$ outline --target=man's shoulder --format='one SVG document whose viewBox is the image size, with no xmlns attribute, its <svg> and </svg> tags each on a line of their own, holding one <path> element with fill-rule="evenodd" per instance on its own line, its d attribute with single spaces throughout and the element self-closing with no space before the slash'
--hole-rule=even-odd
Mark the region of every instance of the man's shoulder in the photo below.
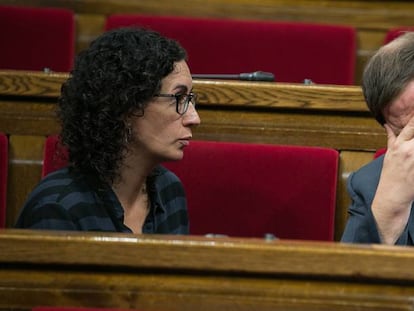
<svg viewBox="0 0 414 311">
<path fill-rule="evenodd" d="M 366 191 L 371 192 L 375 191 L 378 184 L 382 168 L 384 155 L 383 155 L 370 162 L 363 166 L 359 169 L 351 174 L 348 180 L 349 186 L 356 190 L 357 189 L 361 190 L 362 192 Z"/>
<path fill-rule="evenodd" d="M 379 178 L 382 168 L 383 163 L 384 155 L 383 155 L 366 164 L 354 172 L 354 176 L 363 179 L 368 178 L 370 179 L 375 178 L 379 179 Z"/>
</svg>

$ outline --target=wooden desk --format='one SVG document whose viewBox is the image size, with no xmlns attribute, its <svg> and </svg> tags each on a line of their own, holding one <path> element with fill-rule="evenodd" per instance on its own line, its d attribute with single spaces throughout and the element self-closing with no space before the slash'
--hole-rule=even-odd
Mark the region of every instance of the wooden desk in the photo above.
<svg viewBox="0 0 414 311">
<path fill-rule="evenodd" d="M 105 20 L 109 14 L 118 13 L 131 13 L 221 18 L 303 22 L 336 24 L 354 26 L 357 30 L 357 55 L 355 79 L 355 84 L 360 85 L 362 71 L 368 58 L 382 45 L 387 30 L 392 27 L 401 26 L 413 26 L 412 13 L 414 9 L 414 2 L 406 0 L 393 1 L 339 0 L 297 0 L 293 1 L 279 0 L 209 0 L 208 2 L 197 0 L 182 0 L 178 3 L 167 0 L 146 1 L 132 0 L 67 0 L 63 1 L 49 0 L 0 0 L 0 4 L 45 7 L 62 7 L 72 9 L 76 16 L 76 48 L 77 52 L 87 47 L 93 39 L 103 32 Z"/>
<path fill-rule="evenodd" d="M 254 82 L 194 80 L 194 89 L 199 95 L 198 110 L 203 123 L 195 130 L 194 139 L 209 140 L 320 146 L 335 148 L 340 151 L 340 173 L 338 177 L 338 197 L 336 219 L 336 239 L 341 235 L 346 219 L 346 211 L 349 201 L 345 188 L 345 181 L 349 173 L 372 159 L 374 151 L 385 146 L 386 139 L 384 131 L 369 114 L 359 87 L 347 86 L 308 85 Z M 0 131 L 10 134 L 10 157 L 8 191 L 8 204 L 7 227 L 12 226 L 27 195 L 40 179 L 44 139 L 48 135 L 60 132 L 55 118 L 54 111 L 61 84 L 69 76 L 64 73 L 49 74 L 34 72 L 0 71 Z"/>
<path fill-rule="evenodd" d="M 412 267 L 414 260 L 414 249 L 399 247 L 287 241 L 268 241 L 257 239 L 243 239 L 138 235 L 98 233 L 78 233 L 2 230 L 0 236 L 0 310 L 30 310 L 33 306 L 42 305 L 123 308 L 139 308 L 146 310 L 306 310 L 412 310 L 414 306 L 414 271 Z"/>
</svg>

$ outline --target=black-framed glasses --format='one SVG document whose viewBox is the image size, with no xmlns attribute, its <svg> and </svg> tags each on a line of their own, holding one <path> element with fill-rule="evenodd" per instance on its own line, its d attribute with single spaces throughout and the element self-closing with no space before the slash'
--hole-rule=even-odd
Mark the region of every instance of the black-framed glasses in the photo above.
<svg viewBox="0 0 414 311">
<path fill-rule="evenodd" d="M 196 107 L 197 94 L 191 92 L 188 94 L 184 94 L 180 93 L 174 94 L 157 94 L 153 96 L 158 97 L 166 97 L 175 98 L 176 102 L 176 112 L 181 115 L 185 114 L 187 111 L 190 103 L 190 101 L 195 109 L 195 105 Z"/>
</svg>

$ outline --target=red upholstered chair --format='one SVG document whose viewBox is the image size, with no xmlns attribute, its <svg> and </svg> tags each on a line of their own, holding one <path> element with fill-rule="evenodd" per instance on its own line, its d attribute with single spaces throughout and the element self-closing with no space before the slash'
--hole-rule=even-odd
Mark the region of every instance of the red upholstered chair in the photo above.
<svg viewBox="0 0 414 311">
<path fill-rule="evenodd" d="M 164 163 L 165 166 L 177 174 L 183 183 L 187 194 L 190 221 L 190 233 L 195 235 L 216 234 L 244 237 L 262 237 L 268 232 L 280 238 L 333 241 L 338 161 L 338 151 L 327 148 L 202 141 L 192 141 L 184 153 L 184 157 L 182 161 Z M 46 142 L 43 175 L 65 165 L 65 160 L 56 156 L 57 136 L 49 136 Z"/>
<path fill-rule="evenodd" d="M 53 71 L 67 72 L 71 70 L 74 61 L 75 45 L 75 26 L 74 13 L 68 9 L 54 8 L 40 8 L 9 6 L 0 6 L 0 38 L 1 42 L 0 57 L 0 69 L 30 70 L 39 71 L 43 70 L 47 68 Z"/>
<path fill-rule="evenodd" d="M 60 168 L 64 167 L 67 163 L 68 159 L 68 155 L 66 149 L 62 148 L 59 144 L 59 135 L 51 135 L 46 138 L 44 148 L 43 162 L 42 171 L 42 177 L 43 177 L 52 172 Z"/>
<path fill-rule="evenodd" d="M 276 237 L 290 239 L 333 240 L 338 162 L 338 152 L 334 149 L 310 147 L 199 141 L 192 141 L 189 147 L 185 149 L 183 160 L 164 164 L 179 176 L 185 187 L 188 201 L 191 234 L 220 234 L 244 237 L 262 237 L 267 233 L 273 233 Z"/>
<path fill-rule="evenodd" d="M 387 149 L 385 148 L 380 148 L 382 149 L 378 149 L 374 154 L 374 159 L 377 158 L 382 155 L 385 154 Z"/>
<path fill-rule="evenodd" d="M 6 211 L 7 189 L 8 165 L 8 138 L 4 133 L 0 133 L 0 228 L 4 228 L 6 220 Z"/>
<path fill-rule="evenodd" d="M 356 56 L 356 30 L 352 27 L 346 26 L 281 22 L 256 21 L 183 17 L 116 14 L 107 17 L 105 29 L 107 30 L 124 26 L 143 26 L 157 31 L 164 35 L 177 40 L 185 47 L 189 55 L 188 63 L 193 74 L 235 74 L 258 71 L 264 71 L 273 73 L 277 82 L 296 82 L 301 83 L 306 79 L 311 79 L 314 83 L 327 84 L 339 84 L 348 85 L 354 83 L 354 79 Z"/>
<path fill-rule="evenodd" d="M 414 31 L 414 26 L 403 26 L 399 27 L 395 27 L 388 30 L 385 36 L 384 40 L 384 44 L 386 44 L 393 40 L 402 34 L 408 31 Z"/>
</svg>

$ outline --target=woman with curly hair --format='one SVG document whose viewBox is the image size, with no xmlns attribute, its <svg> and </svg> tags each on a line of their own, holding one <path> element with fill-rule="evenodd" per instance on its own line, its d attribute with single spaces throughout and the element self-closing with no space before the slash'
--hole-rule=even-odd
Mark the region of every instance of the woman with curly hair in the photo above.
<svg viewBox="0 0 414 311">
<path fill-rule="evenodd" d="M 182 159 L 184 150 L 192 137 L 192 128 L 201 122 L 195 107 L 196 96 L 192 91 L 192 78 L 186 60 L 186 51 L 176 42 L 150 30 L 138 28 L 120 28 L 105 33 L 92 42 L 89 48 L 78 55 L 70 77 L 63 85 L 58 104 L 58 116 L 61 123 L 60 141 L 69 152 L 68 166 L 46 176 L 33 191 L 26 202 L 16 224 L 17 228 L 145 233 L 188 234 L 189 229 L 185 194 L 181 182 L 172 172 L 161 166 L 162 162 Z"/>
</svg>

